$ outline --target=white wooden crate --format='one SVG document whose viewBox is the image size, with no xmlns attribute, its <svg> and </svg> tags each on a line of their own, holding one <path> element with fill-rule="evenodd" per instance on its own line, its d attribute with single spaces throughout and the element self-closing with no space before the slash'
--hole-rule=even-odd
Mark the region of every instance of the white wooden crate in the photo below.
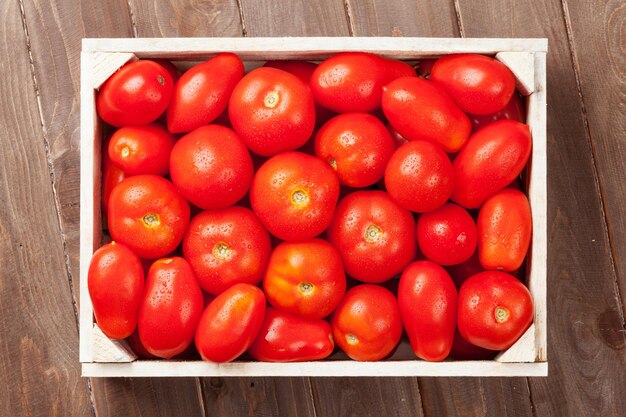
<svg viewBox="0 0 626 417">
<path fill-rule="evenodd" d="M 546 376 L 548 371 L 546 346 L 547 218 L 546 105 L 546 65 L 547 39 L 365 38 L 180 38 L 158 39 L 83 39 L 81 59 L 81 169 L 80 226 L 81 230 L 80 253 L 80 358 L 83 376 L 137 376 L 375 376 Z M 525 173 L 533 220 L 533 236 L 527 264 L 527 282 L 535 304 L 534 323 L 514 346 L 498 355 L 493 361 L 449 361 L 430 363 L 415 358 L 407 342 L 403 341 L 394 355 L 388 360 L 376 362 L 359 362 L 348 360 L 341 353 L 323 361 L 291 363 L 270 363 L 243 361 L 221 364 L 198 361 L 159 361 L 137 360 L 125 342 L 112 341 L 104 336 L 95 323 L 87 286 L 87 273 L 92 254 L 100 245 L 102 235 L 100 206 L 102 121 L 96 116 L 95 99 L 97 90 L 105 80 L 126 62 L 140 58 L 165 58 L 177 61 L 203 61 L 225 50 L 236 53 L 246 62 L 285 59 L 320 60 L 340 51 L 365 51 L 396 59 L 413 60 L 455 53 L 467 52 L 493 55 L 508 66 L 516 76 L 518 90 L 527 97 L 527 122 L 531 128 L 533 143 L 531 159 Z"/>
</svg>

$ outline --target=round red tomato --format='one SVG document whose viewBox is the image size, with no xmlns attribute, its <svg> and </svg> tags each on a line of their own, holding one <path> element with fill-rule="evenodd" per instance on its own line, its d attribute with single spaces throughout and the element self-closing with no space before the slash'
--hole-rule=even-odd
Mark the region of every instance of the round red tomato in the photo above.
<svg viewBox="0 0 626 417">
<path fill-rule="evenodd" d="M 500 120 L 514 120 L 525 124 L 526 115 L 523 97 L 518 94 L 514 93 L 506 106 L 501 111 L 486 115 L 469 115 L 472 125 L 472 134 L 484 127 Z"/>
<path fill-rule="evenodd" d="M 468 260 L 476 250 L 477 240 L 477 232 L 476 225 L 468 212 L 460 206 L 450 203 L 446 203 L 437 210 L 421 215 L 417 223 L 417 236 L 418 244 L 422 254 L 428 259 L 441 265 L 453 265 L 462 263 Z"/>
<path fill-rule="evenodd" d="M 373 184 L 382 179 L 386 165 L 394 150 L 394 143 L 388 131 L 380 120 L 368 113 L 347 113 L 336 116 L 329 121 L 318 131 L 315 140 L 315 154 L 330 165 L 336 172 L 341 183 L 351 187 L 365 187 Z"/>
<path fill-rule="evenodd" d="M 389 290 L 377 285 L 363 284 L 349 290 L 337 308 L 331 319 L 331 325 L 335 342 L 351 359 L 361 361 L 374 361 L 382 359 L 391 353 L 399 342 L 402 332 L 402 324 L 397 300 Z"/>
<path fill-rule="evenodd" d="M 110 141 L 110 136 L 104 142 L 102 149 L 102 174 L 101 181 L 102 185 L 101 196 L 101 204 L 103 216 L 107 216 L 108 210 L 108 203 L 110 195 L 115 186 L 121 182 L 126 178 L 126 174 L 117 166 L 112 162 L 108 153 L 108 149 Z"/>
<path fill-rule="evenodd" d="M 142 258 L 158 258 L 166 255 L 174 251 L 181 241 L 189 221 L 190 213 L 189 204 L 176 190 L 173 184 L 161 177 L 152 175 L 140 175 L 127 178 L 114 188 L 109 199 L 108 226 L 112 239 L 126 245 Z"/>
<path fill-rule="evenodd" d="M 101 247 L 93 253 L 88 272 L 88 288 L 96 320 L 101 331 L 111 339 L 122 339 L 130 336 L 136 328 L 138 312 L 144 287 L 144 273 L 139 258 L 126 246 L 114 241 Z"/>
<path fill-rule="evenodd" d="M 150 124 L 142 126 L 125 126 L 116 131 L 112 136 L 107 150 L 111 161 L 121 169 L 126 175 L 138 175 L 142 174 L 167 175 L 169 171 L 169 161 L 171 151 L 177 139 L 159 124 Z"/>
<path fill-rule="evenodd" d="M 273 68 L 263 67 L 254 70 L 247 74 L 236 86 L 231 96 L 228 109 L 230 120 L 234 129 L 241 137 L 252 152 L 262 156 L 271 156 L 283 151 L 294 150 L 302 146 L 311 137 L 315 124 L 315 116 L 314 101 L 310 88 L 297 77 L 287 72 Z"/>
<path fill-rule="evenodd" d="M 475 275 L 463 283 L 459 292 L 458 329 L 463 338 L 474 345 L 491 350 L 504 350 L 513 345 L 532 323 L 534 308 L 531 294 L 528 290 L 518 279 L 504 272 L 494 271 L 487 271 Z"/>
<path fill-rule="evenodd" d="M 168 71 L 160 65 L 152 61 L 146 60 L 140 60 L 125 65 L 110 77 L 101 87 L 96 100 L 96 107 L 98 115 L 107 123 L 117 127 L 129 125 L 141 125 L 153 122 L 165 111 L 171 99 L 174 87 L 174 82 Z"/>
<path fill-rule="evenodd" d="M 414 353 L 419 357 L 428 361 L 441 361 L 447 357 L 452 346 L 457 318 L 457 291 L 453 282 L 449 275 L 441 266 L 429 261 L 416 261 L 408 266 L 403 272 L 400 281 L 398 291 L 398 301 L 403 324 L 409 338 Z"/>
<path fill-rule="evenodd" d="M 442 57 L 433 65 L 430 79 L 442 87 L 456 102 L 462 110 L 468 113 L 484 115 L 498 112 L 504 108 L 511 98 L 515 90 L 515 78 L 512 72 L 502 63 L 490 57 L 476 54 L 456 54 Z"/>
<path fill-rule="evenodd" d="M 185 351 L 193 341 L 196 327 L 203 310 L 203 295 L 192 269 L 185 259 L 177 257 L 159 259 L 153 263 L 147 275 L 145 292 L 139 313 L 138 330 L 140 341 L 147 351 L 158 357 L 168 359 Z"/>
<path fill-rule="evenodd" d="M 182 137 L 175 145 L 171 152 L 170 163 L 170 174 L 173 182 L 184 197 L 196 206 L 205 209 L 215 209 L 227 207 L 236 203 L 248 192 L 253 174 L 253 164 L 249 152 L 240 138 L 232 129 L 218 125 L 208 125 L 199 128 Z"/>
<path fill-rule="evenodd" d="M 503 120 L 494 123 L 482 129 L 473 135 L 467 145 L 461 151 L 453 162 L 455 182 L 455 186 L 451 199 L 465 208 L 479 208 L 486 198 L 510 184 L 523 170 L 531 154 L 531 137 L 529 127 L 524 124 L 510 120 Z"/>
<path fill-rule="evenodd" d="M 252 183 L 250 194 L 252 208 L 269 232 L 282 240 L 307 240 L 320 234 L 328 227 L 332 219 L 339 194 L 339 183 L 337 177 L 330 166 L 318 158 L 298 152 L 285 152 L 269 159 L 258 169 Z"/>
<path fill-rule="evenodd" d="M 201 287 L 207 292 L 217 295 L 236 283 L 247 283 L 256 285 L 260 282 L 271 251 L 271 245 L 269 235 L 253 212 L 247 208 L 235 206 L 223 209 L 204 211 L 192 219 L 183 240 L 183 252 L 185 257 L 191 264 Z"/>
<path fill-rule="evenodd" d="M 244 75 L 244 65 L 240 58 L 232 53 L 221 53 L 206 62 L 193 66 L 182 75 L 176 84 L 172 100 L 167 112 L 167 119 L 168 129 L 174 133 L 188 132 L 212 122 L 226 109 L 231 95 L 235 86 Z"/>
<path fill-rule="evenodd" d="M 389 122 L 402 136 L 411 141 L 416 140 L 425 140 L 435 143 L 447 152 L 456 152 L 461 149 L 469 137 L 471 126 L 470 120 L 448 95 L 440 88 L 431 81 L 418 77 L 403 77 L 393 81 L 384 87 L 382 97 L 382 109 Z"/>
<path fill-rule="evenodd" d="M 215 298 L 205 309 L 198 324 L 195 337 L 195 344 L 203 360 L 221 363 L 234 360 L 246 351 L 251 345 L 259 333 L 264 320 L 266 308 L 266 300 L 262 291 L 258 288 L 249 284 L 240 283 L 230 287 Z"/>
<path fill-rule="evenodd" d="M 452 165 L 447 155 L 437 146 L 425 141 L 413 141 L 401 146 L 395 151 L 388 163 L 385 172 L 385 185 L 388 192 L 398 204 L 407 209 L 417 212 L 429 212 L 442 206 L 450 197 L 454 188 L 454 178 Z"/>
<path fill-rule="evenodd" d="M 332 223 L 328 230 L 328 239 L 338 250 L 342 257 L 347 274 L 360 281 L 374 283 L 384 282 L 398 274 L 414 259 L 416 252 L 415 222 L 411 213 L 394 202 L 388 194 L 382 191 L 357 191 L 346 196 L 339 203 Z"/>
<path fill-rule="evenodd" d="M 278 245 L 272 253 L 265 274 L 263 282 L 263 289 L 270 304 L 279 309 L 306 319 L 320 319 L 327 316 L 333 311 L 344 295 L 346 288 L 346 279 L 341 258 L 338 252 L 330 243 L 320 239 L 312 239 L 307 241 L 297 243 L 285 242 Z"/>
</svg>

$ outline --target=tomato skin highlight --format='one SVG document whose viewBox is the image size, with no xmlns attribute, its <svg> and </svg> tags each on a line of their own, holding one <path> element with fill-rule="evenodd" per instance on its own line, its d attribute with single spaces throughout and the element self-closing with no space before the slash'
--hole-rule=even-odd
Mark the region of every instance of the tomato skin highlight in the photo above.
<svg viewBox="0 0 626 417">
<path fill-rule="evenodd" d="M 487 271 L 475 275 L 463 283 L 459 292 L 458 327 L 459 332 L 464 339 L 477 346 L 492 350 L 506 350 L 519 339 L 532 323 L 534 310 L 532 296 L 526 287 L 517 279 L 508 273 L 497 271 Z"/>
<path fill-rule="evenodd" d="M 231 95 L 235 86 L 244 75 L 244 65 L 240 58 L 232 53 L 219 53 L 208 61 L 194 66 L 185 72 L 176 83 L 172 99 L 167 112 L 167 123 L 169 131 L 173 133 L 189 132 L 214 121 L 226 109 Z"/>
<path fill-rule="evenodd" d="M 183 252 L 185 257 L 190 263 L 203 290 L 215 295 L 219 294 L 231 286 L 238 283 L 247 283 L 255 285 L 261 281 L 271 250 L 270 236 L 253 212 L 247 208 L 235 206 L 223 209 L 203 211 L 192 219 L 183 240 Z"/>
<path fill-rule="evenodd" d="M 205 309 L 198 324 L 195 339 L 196 347 L 203 360 L 221 363 L 234 360 L 246 351 L 251 345 L 261 329 L 266 311 L 266 300 L 262 291 L 258 288 L 249 284 L 235 284 L 216 297 Z"/>
<path fill-rule="evenodd" d="M 144 287 L 144 275 L 140 260 L 127 246 L 114 241 L 101 247 L 95 251 L 90 262 L 88 273 L 88 288 L 96 320 L 101 331 L 108 337 L 114 339 L 123 339 L 131 335 L 136 328 L 138 311 Z"/>
<path fill-rule="evenodd" d="M 490 270 L 495 269 L 506 271 L 515 271 L 521 266 L 526 256 L 532 236 L 532 219 L 530 205 L 526 196 L 519 190 L 507 188 L 488 198 L 482 206 L 479 212 L 477 225 L 478 229 L 478 250 L 480 262 L 483 267 Z"/>
<path fill-rule="evenodd" d="M 148 273 L 142 303 L 139 311 L 138 332 L 141 343 L 149 353 L 158 357 L 168 359 L 185 351 L 193 341 L 196 327 L 203 309 L 203 297 L 202 292 L 191 267 L 185 259 L 180 257 L 158 259 L 152 265 Z"/>
<path fill-rule="evenodd" d="M 398 304 L 395 296 L 388 290 L 380 286 L 372 284 L 363 284 L 352 288 L 348 291 L 331 318 L 331 325 L 335 342 L 351 359 L 361 361 L 374 361 L 382 359 L 391 353 L 399 342 L 402 332 L 402 326 Z"/>
<path fill-rule="evenodd" d="M 326 358 L 333 352 L 334 346 L 331 327 L 326 320 L 304 319 L 268 306 L 260 332 L 248 350 L 249 354 L 258 361 L 273 362 L 289 362 L 312 361 Z"/>
<path fill-rule="evenodd" d="M 448 356 L 453 343 L 457 317 L 457 291 L 453 282 L 448 273 L 440 266 L 430 261 L 416 261 L 405 268 L 400 279 L 398 291 L 398 299 L 403 325 L 408 335 L 414 353 L 419 357 L 428 361 L 442 361 Z"/>
<path fill-rule="evenodd" d="M 471 129 L 471 123 L 467 115 L 461 110 L 447 93 L 431 81 L 418 77 L 403 77 L 395 80 L 383 87 L 382 102 L 382 109 L 390 124 L 401 135 L 410 141 L 423 140 L 431 142 L 439 146 L 446 152 L 450 153 L 459 151 L 468 140 Z"/>
<path fill-rule="evenodd" d="M 494 123 L 480 130 L 471 137 L 468 143 L 457 156 L 453 162 L 455 185 L 451 200 L 466 208 L 479 208 L 486 198 L 505 187 L 518 177 L 526 165 L 531 154 L 532 141 L 528 125 L 510 120 L 503 120 Z"/>
<path fill-rule="evenodd" d="M 119 129 L 112 136 L 107 151 L 111 161 L 128 176 L 146 174 L 165 176 L 169 173 L 169 163 L 171 151 L 177 139 L 158 123 L 141 126 L 126 126 Z"/>
<path fill-rule="evenodd" d="M 302 242 L 284 242 L 278 245 L 272 253 L 265 274 L 263 282 L 263 289 L 270 304 L 279 309 L 306 319 L 320 319 L 326 317 L 334 310 L 345 294 L 346 286 L 346 279 L 341 258 L 338 251 L 329 243 L 320 239 L 313 239 Z"/>
<path fill-rule="evenodd" d="M 454 99 L 461 109 L 467 113 L 482 115 L 492 114 L 501 110 L 506 106 L 515 91 L 515 77 L 507 66 L 493 58 L 477 54 L 454 54 L 442 57 L 434 64 L 431 72 L 430 79 L 439 85 Z"/>
<path fill-rule="evenodd" d="M 121 127 L 129 125 L 143 125 L 153 122 L 165 111 L 172 97 L 174 86 L 174 82 L 168 71 L 160 65 L 150 60 L 140 60 L 125 65 L 116 72 L 101 86 L 96 99 L 96 109 L 99 116 L 107 123 L 116 127 Z"/>
</svg>

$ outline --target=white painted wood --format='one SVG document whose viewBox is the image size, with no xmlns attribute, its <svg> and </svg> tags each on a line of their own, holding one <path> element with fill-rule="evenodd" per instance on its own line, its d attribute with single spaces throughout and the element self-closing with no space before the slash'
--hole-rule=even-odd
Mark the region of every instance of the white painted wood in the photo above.
<svg viewBox="0 0 626 417">
<path fill-rule="evenodd" d="M 496 54 L 495 58 L 507 66 L 512 71 L 516 78 L 516 88 L 522 95 L 527 96 L 533 92 L 535 88 L 535 73 L 534 52 L 500 52 Z"/>
<path fill-rule="evenodd" d="M 106 363 L 124 363 L 131 362 L 137 359 L 137 355 L 132 350 L 125 340 L 117 340 L 109 339 L 100 329 L 97 324 L 93 324 L 93 335 L 92 339 L 94 356 L 93 354 L 93 362 Z"/>
<path fill-rule="evenodd" d="M 533 323 L 522 336 L 517 340 L 515 344 L 505 351 L 501 352 L 496 356 L 495 360 L 499 362 L 517 363 L 524 362 L 535 362 L 536 354 L 536 329 Z"/>
<path fill-rule="evenodd" d="M 132 53 L 100 52 L 96 52 L 91 55 L 92 65 L 91 84 L 94 89 L 99 89 L 102 84 L 114 73 L 122 66 L 128 62 L 137 60 L 137 57 Z"/>
</svg>

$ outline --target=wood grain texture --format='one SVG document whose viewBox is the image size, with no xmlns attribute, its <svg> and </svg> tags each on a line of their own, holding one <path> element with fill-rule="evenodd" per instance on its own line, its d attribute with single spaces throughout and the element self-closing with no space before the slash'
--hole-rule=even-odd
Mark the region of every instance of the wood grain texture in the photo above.
<svg viewBox="0 0 626 417">
<path fill-rule="evenodd" d="M 0 323 L 0 384 L 0 416 L 91 416 L 93 412 L 86 380 L 81 379 L 78 358 L 77 329 L 71 295 L 69 290 L 50 174 L 44 135 L 41 124 L 27 46 L 27 40 L 18 1 L 0 4 L 0 56 L 7 57 L 0 61 L 0 121 L 0 244 Z"/>
<path fill-rule="evenodd" d="M 548 68 L 548 180 L 549 200 L 548 204 L 549 244 L 548 277 L 548 357 L 551 375 L 545 379 L 529 379 L 535 414 L 542 416 L 575 415 L 579 416 L 620 415 L 626 407 L 626 397 L 620 394 L 626 382 L 626 340 L 615 285 L 616 276 L 611 264 L 610 250 L 595 175 L 590 143 L 573 68 L 561 2 L 555 0 L 546 2 L 485 0 L 459 0 L 459 11 L 466 36 L 544 36 L 549 38 Z"/>
</svg>

